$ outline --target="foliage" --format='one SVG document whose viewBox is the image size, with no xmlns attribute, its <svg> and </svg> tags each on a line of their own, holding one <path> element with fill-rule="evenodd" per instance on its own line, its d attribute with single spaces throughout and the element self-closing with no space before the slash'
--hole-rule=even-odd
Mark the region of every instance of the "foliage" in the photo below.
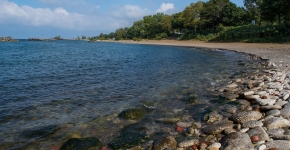
<svg viewBox="0 0 290 150">
<path fill-rule="evenodd" d="M 171 39 L 188 40 L 192 39 L 210 41 L 208 40 L 219 41 L 231 41 L 254 42 L 277 42 L 288 41 L 289 37 L 290 21 L 290 0 L 284 0 L 275 1 L 269 0 L 244 0 L 244 7 L 240 7 L 228 0 L 213 0 L 203 1 L 199 0 L 198 2 L 192 3 L 181 12 L 170 15 L 162 13 L 157 13 L 153 15 L 144 16 L 142 20 L 135 21 L 131 27 L 120 28 L 109 34 L 105 34 L 101 33 L 99 36 L 91 37 L 90 40 L 123 40 L 130 39 L 135 41 L 139 41 L 143 39 L 156 39 L 154 40 Z M 252 20 L 256 21 L 258 25 L 251 25 Z"/>
</svg>

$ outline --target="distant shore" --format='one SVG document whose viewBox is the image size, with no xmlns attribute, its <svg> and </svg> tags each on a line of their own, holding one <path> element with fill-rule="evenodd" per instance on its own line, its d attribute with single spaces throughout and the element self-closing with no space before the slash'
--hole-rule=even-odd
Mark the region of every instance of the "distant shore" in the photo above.
<svg viewBox="0 0 290 150">
<path fill-rule="evenodd" d="M 119 40 L 121 41 L 116 41 L 121 43 L 138 44 L 160 45 L 176 46 L 193 47 L 203 48 L 218 49 L 230 50 L 244 53 L 253 54 L 264 59 L 268 59 L 271 64 L 272 65 L 280 69 L 285 70 L 290 70 L 290 44 L 286 44 L 266 43 L 240 43 L 236 42 L 230 43 L 218 43 L 214 42 L 194 41 L 187 41 L 165 40 L 153 40 L 141 41 L 123 40 Z"/>
</svg>

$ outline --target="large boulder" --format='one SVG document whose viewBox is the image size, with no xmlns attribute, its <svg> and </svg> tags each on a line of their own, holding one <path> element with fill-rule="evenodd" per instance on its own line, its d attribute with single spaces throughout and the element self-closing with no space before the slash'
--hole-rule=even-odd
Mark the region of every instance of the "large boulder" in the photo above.
<svg viewBox="0 0 290 150">
<path fill-rule="evenodd" d="M 229 134 L 222 139 L 222 141 L 221 146 L 222 144 L 221 150 L 254 150 L 254 148 L 252 144 L 251 140 L 248 134 L 239 132 L 234 132 Z"/>
</svg>

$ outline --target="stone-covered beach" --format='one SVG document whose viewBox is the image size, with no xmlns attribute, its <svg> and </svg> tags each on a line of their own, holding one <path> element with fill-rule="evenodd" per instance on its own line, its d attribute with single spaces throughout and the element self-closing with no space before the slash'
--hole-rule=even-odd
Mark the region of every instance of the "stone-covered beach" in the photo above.
<svg viewBox="0 0 290 150">
<path fill-rule="evenodd" d="M 220 114 L 215 111 L 205 114 L 203 122 L 196 122 L 185 117 L 181 118 L 164 118 L 157 120 L 166 123 L 174 123 L 177 131 L 168 133 L 169 136 L 165 136 L 153 141 L 145 142 L 145 144 L 137 145 L 132 143 L 122 144 L 115 140 L 110 143 L 111 148 L 118 149 L 151 149 L 155 150 L 172 149 L 183 150 L 187 149 L 214 150 L 278 150 L 290 150 L 290 103 L 288 103 L 290 99 L 290 73 L 288 68 L 290 63 L 290 44 L 258 44 L 236 43 L 215 43 L 195 42 L 187 41 L 183 42 L 177 41 L 144 41 L 142 42 L 132 42 L 138 44 L 150 44 L 197 47 L 230 50 L 251 54 L 251 57 L 255 59 L 268 59 L 267 64 L 264 64 L 265 69 L 259 70 L 243 78 L 233 78 L 226 86 L 216 89 L 218 96 L 237 104 L 235 107 L 231 107 L 225 106 L 223 111 L 227 113 Z M 143 138 L 139 137 L 135 137 L 135 142 L 145 140 L 146 137 L 144 133 Z M 126 43 L 133 43 L 130 41 L 120 41 Z M 184 135 L 181 139 L 179 135 Z"/>
</svg>

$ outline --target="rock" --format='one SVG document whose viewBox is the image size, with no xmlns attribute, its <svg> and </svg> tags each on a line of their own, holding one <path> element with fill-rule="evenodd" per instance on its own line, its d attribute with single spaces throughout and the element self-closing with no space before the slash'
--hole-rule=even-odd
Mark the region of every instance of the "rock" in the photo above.
<svg viewBox="0 0 290 150">
<path fill-rule="evenodd" d="M 177 132 L 183 132 L 183 128 L 179 126 L 177 126 L 176 129 Z"/>
<path fill-rule="evenodd" d="M 161 119 L 157 119 L 154 121 L 165 123 L 175 123 L 180 121 L 180 118 L 159 118 Z"/>
<path fill-rule="evenodd" d="M 164 137 L 159 139 L 154 142 L 153 150 L 165 150 L 163 149 L 173 150 L 177 147 L 177 143 L 175 139 L 173 137 L 167 136 L 169 137 Z"/>
<path fill-rule="evenodd" d="M 249 128 L 243 128 L 238 132 L 246 133 L 248 130 L 249 132 Z"/>
<path fill-rule="evenodd" d="M 278 140 L 288 140 L 289 142 L 290 138 L 290 135 L 281 135 L 275 134 L 271 136 L 273 138 L 271 139 Z"/>
<path fill-rule="evenodd" d="M 24 131 L 21 133 L 20 134 L 21 137 L 28 138 L 41 138 L 54 133 L 60 129 L 58 126 L 54 125 L 48 125 L 50 126 L 45 126 L 32 128 Z"/>
<path fill-rule="evenodd" d="M 144 109 L 140 108 L 133 108 L 125 110 L 119 114 L 119 116 L 125 119 L 133 120 L 137 120 L 140 119 L 145 116 L 145 112 L 146 113 Z"/>
<path fill-rule="evenodd" d="M 270 137 L 274 136 L 275 135 L 284 135 L 285 131 L 283 129 L 277 128 L 275 129 L 271 129 L 267 131 Z"/>
<path fill-rule="evenodd" d="M 257 120 L 261 118 L 262 118 L 262 114 L 260 112 L 254 111 L 242 111 L 244 112 L 240 112 L 235 114 L 230 117 L 230 119 L 237 123 L 238 123 L 242 124 L 252 120 Z"/>
<path fill-rule="evenodd" d="M 245 100 L 238 100 L 237 102 L 241 105 L 250 106 L 251 104 L 249 101 Z"/>
<path fill-rule="evenodd" d="M 137 123 L 129 125 L 122 129 L 120 135 L 114 138 L 108 145 L 114 149 L 123 150 L 133 147 L 137 146 L 149 140 L 149 137 L 144 133 L 146 133 L 146 129 L 143 125 L 142 123 Z"/>
<path fill-rule="evenodd" d="M 265 150 L 267 148 L 266 145 L 262 144 L 263 145 L 258 146 L 258 150 Z"/>
<path fill-rule="evenodd" d="M 270 129 L 281 128 L 286 127 L 290 127 L 290 121 L 289 121 L 285 119 L 276 117 L 272 117 L 272 118 L 267 119 L 263 122 L 265 127 L 269 130 Z"/>
<path fill-rule="evenodd" d="M 203 143 L 201 143 L 200 146 L 200 150 L 206 150 L 207 146 L 207 144 Z"/>
<path fill-rule="evenodd" d="M 277 100 L 269 99 L 257 99 L 256 102 L 260 105 L 264 105 L 262 106 L 267 105 L 272 105 L 277 102 L 275 101 Z"/>
<path fill-rule="evenodd" d="M 280 101 L 282 100 L 278 101 L 273 105 L 278 105 L 282 107 L 286 104 L 288 103 L 285 101 Z"/>
<path fill-rule="evenodd" d="M 256 127 L 248 131 L 247 133 L 250 137 L 254 136 L 258 136 L 260 142 L 261 141 L 268 141 L 270 139 L 268 135 L 264 129 L 260 126 Z"/>
<path fill-rule="evenodd" d="M 226 136 L 222 139 L 221 148 L 221 150 L 254 150 L 254 148 L 251 141 L 250 136 L 249 138 L 248 134 L 239 132 L 234 132 L 236 133 L 232 133 Z"/>
<path fill-rule="evenodd" d="M 278 105 L 270 105 L 266 106 L 261 106 L 260 109 L 263 110 L 267 111 L 268 110 L 278 109 L 282 109 L 282 107 Z"/>
<path fill-rule="evenodd" d="M 246 96 L 252 95 L 256 92 L 252 91 L 249 91 L 242 93 Z"/>
<path fill-rule="evenodd" d="M 210 113 L 205 115 L 204 117 L 204 121 L 209 124 L 210 124 L 214 123 L 223 119 L 223 116 L 218 114 L 216 111 L 214 111 Z"/>
<path fill-rule="evenodd" d="M 258 142 L 259 141 L 259 137 L 255 135 L 253 136 L 250 137 L 250 138 L 252 142 Z"/>
<path fill-rule="evenodd" d="M 266 147 L 270 149 L 271 148 L 275 148 L 279 150 L 289 150 L 290 148 L 290 141 L 282 140 L 276 140 L 272 141 L 265 143 Z"/>
<path fill-rule="evenodd" d="M 283 109 L 280 110 L 280 115 L 284 117 L 285 118 L 290 118 L 290 103 L 286 103 L 288 104 L 284 105 Z"/>
<path fill-rule="evenodd" d="M 286 101 L 289 97 L 290 95 L 290 94 L 284 94 L 282 98 L 282 100 Z"/>
<path fill-rule="evenodd" d="M 193 125 L 191 124 L 193 123 L 185 122 L 177 122 L 176 125 L 182 127 L 183 128 L 187 128 Z"/>
<path fill-rule="evenodd" d="M 238 132 L 234 129 L 232 128 L 227 128 L 224 130 L 224 134 L 226 134 L 226 135 L 234 132 Z"/>
<path fill-rule="evenodd" d="M 228 100 L 236 100 L 236 98 L 240 97 L 238 96 L 240 95 L 228 93 L 224 93 L 220 95 L 220 98 Z"/>
<path fill-rule="evenodd" d="M 102 146 L 102 142 L 99 139 L 91 137 L 89 138 L 72 138 L 65 142 L 60 149 L 61 150 L 86 150 L 90 149 L 101 150 Z"/>
<path fill-rule="evenodd" d="M 199 144 L 199 140 L 195 139 L 191 139 L 193 140 L 187 140 L 182 142 L 178 144 L 178 146 L 184 148 L 195 145 L 195 144 Z"/>
<path fill-rule="evenodd" d="M 217 143 L 214 143 L 208 146 L 209 150 L 211 148 L 213 148 L 219 149 L 221 147 L 221 143 L 215 142 Z"/>
<path fill-rule="evenodd" d="M 226 86 L 228 88 L 237 88 L 239 86 L 235 83 L 233 83 Z"/>
<path fill-rule="evenodd" d="M 266 116 L 271 116 L 269 115 L 273 116 L 277 116 L 280 115 L 280 111 L 278 109 L 275 109 L 271 110 L 267 112 L 266 111 Z"/>
<path fill-rule="evenodd" d="M 233 128 L 234 126 L 234 124 L 230 122 L 226 121 L 228 122 L 222 122 L 224 121 L 216 123 L 215 124 L 209 125 L 203 128 L 202 131 L 208 134 L 219 134 L 227 128 Z"/>
<path fill-rule="evenodd" d="M 230 107 L 225 107 L 224 110 L 229 113 L 233 114 L 236 113 L 236 112 L 238 108 L 236 106 L 232 106 Z"/>
<path fill-rule="evenodd" d="M 242 127 L 245 128 L 254 128 L 258 126 L 263 126 L 263 123 L 260 121 L 254 120 L 250 120 L 252 121 L 249 121 L 243 124 Z"/>
</svg>

